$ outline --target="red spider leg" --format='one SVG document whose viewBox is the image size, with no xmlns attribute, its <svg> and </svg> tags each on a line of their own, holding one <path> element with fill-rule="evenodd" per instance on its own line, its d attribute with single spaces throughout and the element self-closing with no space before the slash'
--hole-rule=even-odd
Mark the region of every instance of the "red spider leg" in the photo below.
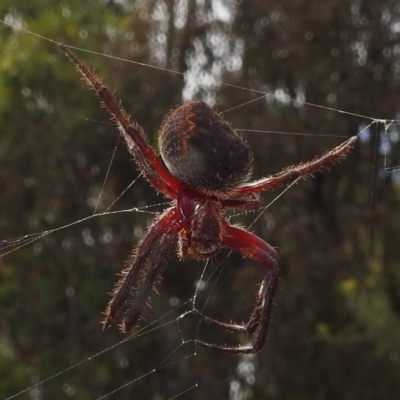
<svg viewBox="0 0 400 400">
<path fill-rule="evenodd" d="M 90 72 L 84 64 L 68 49 L 63 45 L 59 44 L 60 47 L 68 57 L 77 67 L 78 71 L 82 74 L 89 85 L 94 89 L 113 118 L 119 126 L 129 150 L 137 159 L 138 163 L 143 167 L 145 175 L 156 189 L 162 192 L 171 198 L 175 198 L 178 191 L 181 185 L 177 179 L 171 175 L 158 158 L 152 147 L 148 144 L 143 131 L 141 127 L 136 124 L 132 125 L 126 112 L 118 102 L 114 98 L 114 97 L 108 89 L 94 73 Z"/>
<path fill-rule="evenodd" d="M 175 241 L 177 232 L 170 230 L 157 239 L 156 243 L 153 244 L 154 248 L 148 254 L 146 262 L 146 272 L 143 279 L 139 284 L 139 289 L 134 300 L 126 312 L 121 325 L 122 332 L 128 332 L 133 328 L 140 317 L 142 315 L 143 309 L 156 282 L 159 277 L 168 255 Z"/>
<path fill-rule="evenodd" d="M 123 272 L 121 278 L 117 284 L 105 313 L 105 319 L 103 322 L 103 329 L 106 329 L 111 323 L 117 313 L 126 302 L 128 297 L 131 293 L 132 288 L 137 281 L 139 275 L 144 275 L 150 270 L 159 271 L 166 258 L 166 253 L 172 245 L 180 230 L 186 225 L 185 221 L 181 220 L 176 208 L 170 208 L 153 224 L 139 245 L 137 246 L 136 251 L 127 261 L 126 268 Z M 133 321 L 133 314 L 142 309 L 145 300 L 139 299 L 133 301 L 132 307 L 136 312 L 128 312 L 129 314 L 126 324 L 134 326 L 134 321 L 131 325 L 129 322 Z M 162 248 L 159 252 L 158 245 Z M 141 315 L 139 314 L 136 319 Z"/>
<path fill-rule="evenodd" d="M 230 347 L 209 343 L 196 339 L 194 343 L 208 348 L 235 353 L 254 353 L 261 350 L 265 341 L 271 316 L 271 311 L 279 280 L 279 270 L 277 253 L 274 248 L 264 241 L 251 233 L 237 227 L 226 224 L 224 234 L 224 236 L 222 244 L 258 261 L 262 263 L 269 271 L 261 283 L 256 306 L 247 324 L 243 325 L 221 322 L 206 316 L 197 310 L 193 311 L 206 322 L 234 332 L 254 334 L 254 338 L 251 343 L 245 346 Z"/>
<path fill-rule="evenodd" d="M 250 196 L 247 195 L 242 198 L 232 199 L 223 199 L 219 200 L 223 207 L 226 208 L 238 208 L 248 210 L 256 210 L 260 208 L 261 204 L 260 197 L 256 194 L 254 194 Z"/>
<path fill-rule="evenodd" d="M 287 185 L 291 183 L 300 177 L 304 177 L 312 174 L 330 166 L 338 161 L 345 156 L 352 147 L 357 139 L 357 135 L 349 139 L 332 150 L 317 158 L 310 162 L 300 164 L 296 166 L 286 169 L 275 175 L 264 178 L 258 181 L 251 182 L 243 185 L 235 190 L 235 194 L 240 195 L 274 189 L 280 186 Z"/>
<path fill-rule="evenodd" d="M 255 210 L 259 208 L 261 203 L 259 194 L 249 194 L 232 199 L 228 198 L 221 198 L 212 195 L 206 196 L 192 189 L 185 186 L 182 187 L 178 194 L 177 199 L 177 203 L 178 207 L 181 211 L 181 214 L 185 217 L 193 213 L 195 208 L 196 202 L 200 201 L 205 198 L 210 201 L 219 202 L 223 208 L 239 208 L 249 210 Z"/>
</svg>

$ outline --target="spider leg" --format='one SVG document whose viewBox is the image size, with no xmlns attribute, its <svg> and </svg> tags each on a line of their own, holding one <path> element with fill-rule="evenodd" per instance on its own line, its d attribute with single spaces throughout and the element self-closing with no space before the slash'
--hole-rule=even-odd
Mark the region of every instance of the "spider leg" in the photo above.
<svg viewBox="0 0 400 400">
<path fill-rule="evenodd" d="M 224 208 L 228 208 L 243 209 L 247 211 L 256 210 L 260 208 L 261 204 L 260 195 L 257 193 L 251 193 L 245 195 L 241 197 L 230 199 L 219 199 L 220 202 Z"/>
<path fill-rule="evenodd" d="M 105 313 L 105 318 L 103 322 L 103 329 L 108 328 L 118 312 L 126 302 L 131 293 L 133 287 L 137 284 L 139 288 L 131 305 L 127 306 L 127 310 L 121 327 L 124 332 L 129 331 L 135 325 L 141 314 L 150 292 L 166 260 L 168 253 L 173 245 L 178 233 L 182 228 L 183 223 L 179 219 L 175 208 L 171 208 L 164 213 L 152 226 L 142 241 L 138 246 L 136 252 L 128 259 L 126 268 L 122 274 L 122 277 L 117 284 Z M 139 277 L 143 277 L 140 284 L 137 283 Z"/>
<path fill-rule="evenodd" d="M 122 322 L 121 329 L 124 332 L 128 332 L 133 328 L 140 317 L 143 309 L 156 282 L 159 277 L 169 252 L 174 243 L 176 236 L 172 231 L 165 233 L 159 238 L 153 251 L 151 251 L 147 259 L 147 265 L 146 272 L 143 279 L 139 284 L 140 289 L 136 294 L 136 296 L 131 305 L 129 305 Z"/>
<path fill-rule="evenodd" d="M 300 177 L 306 177 L 325 168 L 328 168 L 335 163 L 346 156 L 346 155 L 353 146 L 358 136 L 354 136 L 328 152 L 317 158 L 309 162 L 303 163 L 286 169 L 275 175 L 264 178 L 258 181 L 251 182 L 243 185 L 236 190 L 235 189 L 235 194 L 241 195 L 268 190 L 272 190 L 280 186 L 287 185 L 293 182 Z"/>
<path fill-rule="evenodd" d="M 142 128 L 139 125 L 131 123 L 128 115 L 119 102 L 114 97 L 107 87 L 103 85 L 100 79 L 93 73 L 66 47 L 60 44 L 60 47 L 68 57 L 76 66 L 87 82 L 97 93 L 106 108 L 118 125 L 126 143 L 129 151 L 134 157 L 141 170 L 144 175 L 156 189 L 162 192 L 171 198 L 175 198 L 178 191 L 181 185 L 177 179 L 171 175 L 158 158 L 154 150 L 148 143 Z"/>
<path fill-rule="evenodd" d="M 238 251 L 245 255 L 263 263 L 263 264 L 269 271 L 261 283 L 259 291 L 257 295 L 257 303 L 248 322 L 244 325 L 231 323 L 224 323 L 206 316 L 198 310 L 194 310 L 195 314 L 207 323 L 218 326 L 227 330 L 234 332 L 250 334 L 254 334 L 254 338 L 248 345 L 233 347 L 220 345 L 209 343 L 196 339 L 195 343 L 201 346 L 217 350 L 235 353 L 252 353 L 259 352 L 263 347 L 266 337 L 271 316 L 272 307 L 279 280 L 279 270 L 277 254 L 274 248 L 264 241 L 251 233 L 234 226 L 227 225 L 225 228 L 225 235 L 223 241 L 223 245 Z"/>
</svg>

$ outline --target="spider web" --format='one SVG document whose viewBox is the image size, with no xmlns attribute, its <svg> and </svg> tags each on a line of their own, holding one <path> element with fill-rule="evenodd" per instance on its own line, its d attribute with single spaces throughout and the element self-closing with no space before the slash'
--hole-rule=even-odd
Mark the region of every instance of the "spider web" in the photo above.
<svg viewBox="0 0 400 400">
<path fill-rule="evenodd" d="M 20 392 L 6 398 L 22 398 L 27 392 L 31 398 L 40 399 L 47 385 L 60 384 L 60 392 L 68 397 L 79 396 L 79 389 L 68 383 L 70 372 L 75 373 L 84 364 L 93 363 L 115 351 L 126 353 L 130 352 L 130 345 L 134 342 L 144 340 L 156 335 L 162 336 L 164 331 L 172 328 L 175 332 L 176 339 L 169 352 L 157 359 L 152 360 L 153 367 L 140 372 L 134 371 L 124 384 L 103 394 L 99 399 L 118 396 L 118 392 L 127 391 L 137 383 L 156 376 L 166 369 L 178 370 L 188 368 L 194 370 L 192 382 L 178 388 L 173 388 L 169 394 L 162 398 L 168 399 L 183 398 L 191 398 L 194 391 L 202 385 L 204 366 L 198 365 L 197 356 L 198 349 L 191 344 L 199 336 L 202 326 L 194 319 L 190 318 L 193 307 L 203 308 L 207 305 L 211 296 L 217 289 L 218 284 L 224 273 L 231 256 L 225 253 L 212 268 L 207 262 L 196 271 L 190 271 L 198 275 L 192 290 L 192 294 L 184 300 L 170 299 L 170 310 L 158 317 L 149 311 L 146 321 L 142 321 L 140 329 L 136 332 L 92 355 L 71 362 L 69 367 L 60 369 L 55 366 L 54 373 L 46 377 L 32 378 L 32 382 L 22 385 Z M 42 230 L 37 233 L 23 235 L 12 239 L 6 238 L 1 241 L 1 257 L 17 254 L 25 246 L 32 245 L 35 253 L 35 244 L 58 233 L 83 224 L 89 220 L 108 217 L 115 214 L 130 218 L 142 213 L 151 217 L 165 206 L 165 202 L 155 203 L 147 206 L 136 206 L 129 209 L 114 211 L 113 207 L 118 203 L 118 199 L 110 203 L 103 212 L 97 211 L 102 200 L 103 188 L 96 198 L 93 214 L 51 229 Z M 371 184 L 369 188 L 371 207 L 377 196 L 375 187 L 376 175 L 384 171 L 389 171 L 394 181 L 400 183 L 400 166 L 389 166 L 387 156 L 396 140 L 398 120 L 388 120 L 353 114 L 352 115 L 365 118 L 365 124 L 358 127 L 359 145 L 376 140 L 376 158 L 379 153 L 384 155 L 382 166 L 378 165 L 375 157 L 372 161 Z M 257 356 L 239 356 L 233 362 L 236 366 L 233 373 L 228 377 L 230 384 L 229 399 L 246 398 L 244 381 L 249 388 L 254 384 L 257 365 Z M 249 227 L 268 212 L 273 203 L 292 189 L 292 185 L 279 194 L 275 194 L 267 205 L 252 217 L 252 223 Z M 263 101 L 266 96 L 275 98 L 280 95 L 282 101 L 294 102 L 298 100 L 281 93 L 272 94 L 239 87 L 236 89 L 248 92 L 256 92 L 260 94 L 254 101 Z M 288 135 L 292 136 L 301 135 L 309 138 L 313 133 L 263 131 L 258 134 Z M 370 233 L 366 240 L 365 257 L 368 263 L 372 257 L 369 244 L 371 240 Z M 93 243 L 92 234 L 83 230 L 83 241 L 90 247 Z M 120 367 L 122 371 L 130 366 L 128 361 L 121 356 Z M 360 294 L 356 300 L 362 309 L 365 305 L 364 294 Z M 196 325 L 195 335 L 188 334 L 187 323 Z M 311 108 L 328 108 L 317 104 L 304 103 Z M 351 114 L 344 110 L 329 108 L 331 112 Z M 246 101 L 236 107 L 236 112 L 250 102 Z M 115 150 L 110 156 L 110 168 L 112 168 Z M 237 129 L 243 132 L 256 134 L 253 130 Z M 381 193 L 383 209 L 386 193 Z M 137 176 L 126 190 L 137 183 Z M 107 185 L 107 172 L 103 185 Z M 241 215 L 230 216 L 234 220 Z M 271 329 L 277 329 L 278 325 L 274 324 Z M 123 263 L 123 255 L 118 262 Z M 381 218 L 386 218 L 384 211 Z M 101 124 L 95 120 L 93 124 Z M 370 232 L 373 227 L 370 222 Z M 25 31 L 28 35 L 33 32 Z M 347 284 L 352 285 L 350 279 Z"/>
</svg>

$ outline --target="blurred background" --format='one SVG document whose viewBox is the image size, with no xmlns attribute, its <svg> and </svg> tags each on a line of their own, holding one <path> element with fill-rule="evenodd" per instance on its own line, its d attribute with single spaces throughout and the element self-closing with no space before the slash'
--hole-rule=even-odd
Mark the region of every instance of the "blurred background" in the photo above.
<svg viewBox="0 0 400 400">
<path fill-rule="evenodd" d="M 313 0 L 196 0 L 98 1 L 1 0 L 0 18 L 13 26 L 0 25 L 0 241 L 3 255 L 0 259 L 0 398 L 8 398 L 43 380 L 47 381 L 14 397 L 20 399 L 96 399 L 120 388 L 108 398 L 129 399 L 322 399 L 399 399 L 400 390 L 400 172 L 398 120 L 400 92 L 400 5 L 399 1 L 334 0 L 321 2 Z M 119 345 L 125 337 L 115 326 L 103 333 L 99 324 L 114 282 L 133 246 L 139 241 L 156 214 L 168 205 L 139 175 L 106 112 L 55 43 L 43 37 L 93 52 L 76 51 L 79 57 L 99 74 L 122 102 L 133 119 L 142 125 L 156 148 L 159 127 L 168 111 L 186 100 L 201 99 L 216 107 L 245 137 L 254 153 L 254 178 L 259 178 L 327 151 L 351 136 L 361 133 L 355 148 L 342 163 L 292 187 L 262 212 L 231 216 L 231 222 L 245 226 L 279 249 L 282 276 L 267 342 L 262 352 L 254 356 L 229 355 L 180 343 L 197 337 L 217 343 L 247 343 L 247 339 L 201 324 L 192 316 L 177 318 L 192 306 L 187 302 L 195 296 L 197 306 L 208 315 L 223 320 L 245 321 L 252 309 L 257 285 L 265 272 L 261 265 L 225 250 L 210 264 L 178 260 L 173 253 L 141 325 L 147 332 Z M 99 212 L 125 210 L 137 207 L 135 211 L 98 216 L 61 229 L 23 247 L 23 236 L 68 225 Z M 262 196 L 266 205 L 275 199 L 279 191 Z"/>
</svg>

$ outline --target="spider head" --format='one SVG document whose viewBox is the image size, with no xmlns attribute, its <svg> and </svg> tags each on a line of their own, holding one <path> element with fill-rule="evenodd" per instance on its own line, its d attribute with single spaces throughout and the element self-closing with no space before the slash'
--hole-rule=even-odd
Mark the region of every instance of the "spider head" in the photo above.
<svg viewBox="0 0 400 400">
<path fill-rule="evenodd" d="M 247 144 L 223 118 L 203 102 L 191 102 L 183 105 L 174 110 L 167 118 L 162 127 L 159 139 L 159 146 L 162 157 L 171 174 L 188 186 L 203 193 L 212 194 L 229 193 L 238 186 L 248 180 L 251 173 L 251 156 Z"/>
</svg>

